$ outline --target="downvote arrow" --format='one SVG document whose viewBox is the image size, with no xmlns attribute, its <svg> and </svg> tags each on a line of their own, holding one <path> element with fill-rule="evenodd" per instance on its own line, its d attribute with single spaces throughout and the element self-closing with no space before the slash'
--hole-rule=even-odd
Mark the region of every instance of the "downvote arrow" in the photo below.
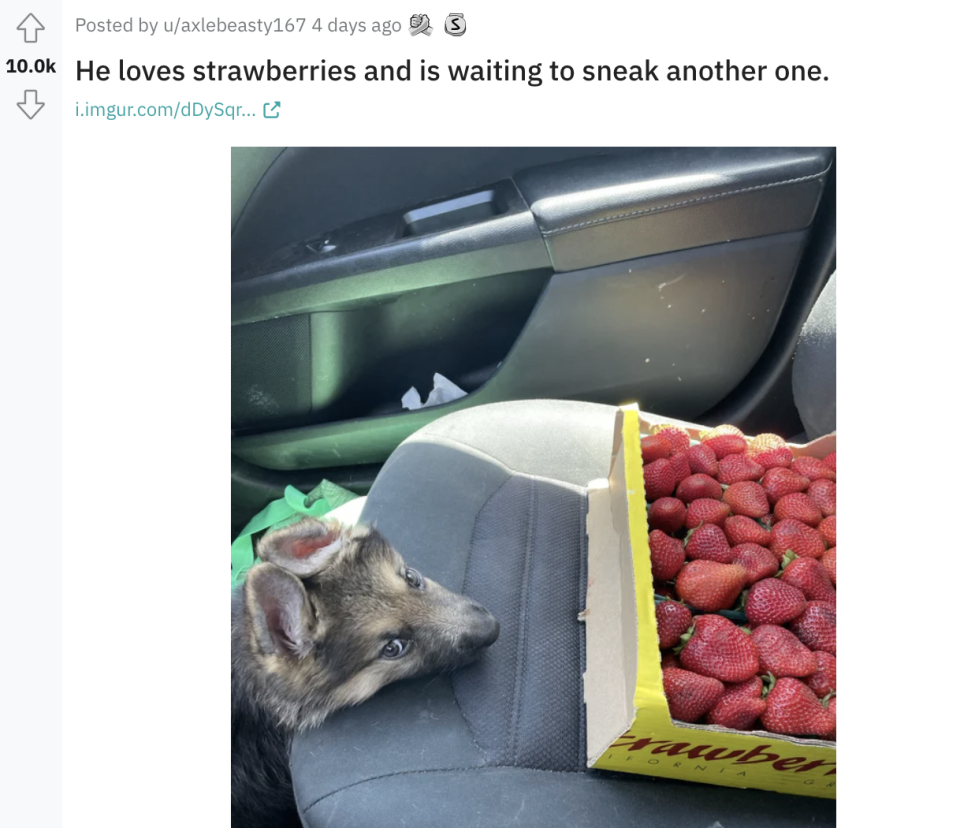
<svg viewBox="0 0 960 828">
<path fill-rule="evenodd" d="M 24 93 L 24 101 L 17 104 L 20 109 L 29 119 L 33 119 L 45 105 L 43 102 L 37 102 L 37 90 L 26 90 Z"/>
</svg>

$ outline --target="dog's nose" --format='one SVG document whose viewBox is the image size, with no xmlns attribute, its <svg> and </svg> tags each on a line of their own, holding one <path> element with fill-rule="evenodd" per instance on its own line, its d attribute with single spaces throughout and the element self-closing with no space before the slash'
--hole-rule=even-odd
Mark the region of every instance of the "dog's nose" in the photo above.
<svg viewBox="0 0 960 828">
<path fill-rule="evenodd" d="M 499 635 L 500 629 L 499 621 L 488 611 L 479 605 L 473 605 L 475 619 L 469 637 L 470 646 L 477 649 L 488 647 L 496 641 Z"/>
</svg>

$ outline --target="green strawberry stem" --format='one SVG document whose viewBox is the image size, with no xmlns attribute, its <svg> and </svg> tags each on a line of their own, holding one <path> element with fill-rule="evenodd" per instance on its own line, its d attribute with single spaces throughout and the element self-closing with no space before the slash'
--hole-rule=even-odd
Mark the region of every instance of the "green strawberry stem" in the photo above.
<svg viewBox="0 0 960 828">
<path fill-rule="evenodd" d="M 798 557 L 792 550 L 788 549 L 784 552 L 780 569 L 775 577 L 781 577 L 787 566 Z"/>
<path fill-rule="evenodd" d="M 761 697 L 765 699 L 776 684 L 776 678 L 771 671 L 762 677 L 764 685 Z"/>
<path fill-rule="evenodd" d="M 821 699 L 821 703 L 825 709 L 826 707 L 827 709 L 830 699 L 836 696 L 836 691 L 831 688 L 829 693 Z"/>
<path fill-rule="evenodd" d="M 693 625 L 684 633 L 680 637 L 680 643 L 672 650 L 675 654 L 679 655 L 688 643 L 695 631 L 695 625 Z"/>
</svg>

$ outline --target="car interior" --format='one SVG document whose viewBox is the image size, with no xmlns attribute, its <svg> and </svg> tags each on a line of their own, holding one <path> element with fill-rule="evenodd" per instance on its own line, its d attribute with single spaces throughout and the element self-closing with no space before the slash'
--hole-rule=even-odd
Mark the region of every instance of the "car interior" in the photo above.
<svg viewBox="0 0 960 828">
<path fill-rule="evenodd" d="M 586 769 L 583 677 L 587 483 L 608 475 L 616 405 L 636 402 L 643 411 L 710 426 L 731 422 L 748 434 L 771 432 L 801 443 L 836 429 L 836 160 L 834 148 L 572 148 L 568 147 L 258 148 L 232 149 L 232 537 L 290 484 L 307 493 L 325 479 L 363 496 L 361 520 L 376 525 L 413 567 L 488 607 L 501 622 L 500 638 L 477 663 L 449 674 L 397 683 L 292 741 L 291 768 L 300 816 L 304 826 L 666 825 L 694 828 L 834 824 L 835 801 Z M 438 373 L 466 393 L 451 402 L 409 410 L 400 401 L 411 387 L 425 398 Z"/>
</svg>

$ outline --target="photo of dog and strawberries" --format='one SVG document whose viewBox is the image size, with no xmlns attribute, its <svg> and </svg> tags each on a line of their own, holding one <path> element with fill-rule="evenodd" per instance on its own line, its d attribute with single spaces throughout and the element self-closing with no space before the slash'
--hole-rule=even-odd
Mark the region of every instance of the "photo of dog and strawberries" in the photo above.
<svg viewBox="0 0 960 828">
<path fill-rule="evenodd" d="M 4 601 L 8 765 L 0 810 L 5 825 L 229 826 L 236 828 L 556 828 L 775 828 L 946 823 L 950 734 L 915 735 L 929 715 L 950 727 L 940 671 L 954 572 L 943 450 L 925 448 L 945 433 L 930 421 L 951 410 L 950 356 L 957 287 L 951 273 L 953 147 L 948 98 L 950 28 L 919 9 L 870 16 L 816 0 L 799 10 L 755 2 L 538 7 L 494 0 L 451 7 L 205 0 L 178 6 L 156 0 L 18 0 L 2 9 L 5 319 L 8 527 Z M 837 599 L 837 419 L 842 420 L 847 576 Z M 937 538 L 909 556 L 920 512 L 894 509 L 909 491 Z M 838 651 L 844 656 L 843 771 L 838 754 Z M 229 629 L 225 568 L 230 523 Z M 837 225 L 844 239 L 838 282 Z"/>
</svg>

